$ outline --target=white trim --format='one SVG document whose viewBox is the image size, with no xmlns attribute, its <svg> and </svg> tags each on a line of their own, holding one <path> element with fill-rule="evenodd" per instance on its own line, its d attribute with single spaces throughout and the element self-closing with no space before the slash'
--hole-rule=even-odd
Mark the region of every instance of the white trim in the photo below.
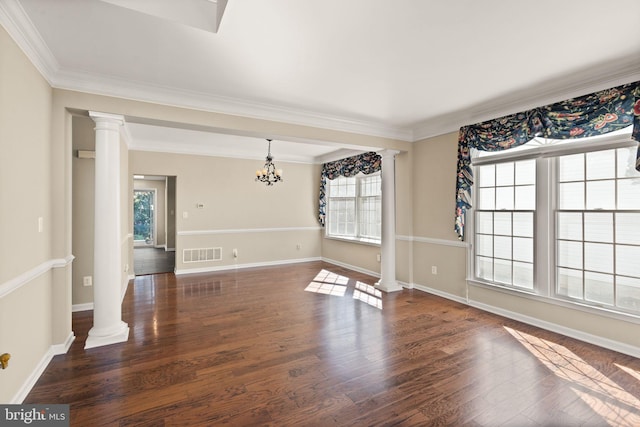
<svg viewBox="0 0 640 427">
<path fill-rule="evenodd" d="M 325 257 L 322 257 L 322 261 L 341 267 L 365 274 L 378 278 L 380 278 L 380 273 L 362 268 Z"/>
<path fill-rule="evenodd" d="M 635 357 L 640 357 L 640 347 L 635 346 L 577 330 L 529 316 L 476 301 L 472 300 L 467 301 L 465 298 L 418 284 L 414 284 L 414 288 L 421 291 L 441 297 L 488 312 L 504 317 L 515 320 L 585 342 Z M 575 307 L 565 307 L 570 309 Z"/>
<path fill-rule="evenodd" d="M 11 400 L 7 403 L 12 404 L 22 404 L 24 400 L 31 391 L 44 372 L 55 355 L 65 354 L 70 347 L 75 338 L 75 337 L 72 331 L 64 343 L 50 346 L 31 373 L 27 378 Z"/>
<path fill-rule="evenodd" d="M 439 290 L 423 285 L 414 283 L 413 288 L 427 293 L 463 304 L 468 305 L 466 299 L 462 297 Z"/>
<path fill-rule="evenodd" d="M 75 304 L 72 305 L 72 312 L 76 312 L 87 311 L 93 310 L 94 306 L 93 307 L 93 302 L 89 303 Z"/>
<path fill-rule="evenodd" d="M 53 355 L 57 355 L 66 354 L 76 337 L 75 336 L 73 332 L 72 330 L 63 344 L 54 344 L 51 348 Z"/>
<path fill-rule="evenodd" d="M 276 232 L 305 231 L 317 231 L 322 230 L 322 227 L 318 226 L 316 227 L 291 227 L 269 228 L 240 229 L 231 229 L 209 230 L 201 230 L 179 231 L 178 230 L 177 235 L 181 236 L 204 235 L 234 234 L 251 233 Z"/>
<path fill-rule="evenodd" d="M 309 262 L 316 261 L 320 261 L 321 257 L 313 257 L 309 258 L 293 259 L 275 261 L 252 263 L 238 264 L 234 264 L 222 266 L 217 266 L 187 269 L 175 269 L 175 276 L 179 275 L 201 273 L 207 273 L 249 268 L 273 266 Z"/>
<path fill-rule="evenodd" d="M 465 248 L 469 247 L 469 243 L 457 240 L 450 240 L 435 238 L 413 236 L 397 235 L 395 240 L 423 243 L 439 245 L 457 247 Z"/>
<path fill-rule="evenodd" d="M 598 336 L 539 319 L 475 301 L 469 301 L 468 305 L 479 309 L 488 312 L 525 323 L 588 343 L 612 350 L 638 358 L 640 355 L 640 348 L 635 346 Z"/>
<path fill-rule="evenodd" d="M 61 259 L 51 259 L 16 277 L 0 285 L 0 298 L 1 298 L 25 285 L 54 268 L 63 268 L 69 265 L 73 261 L 74 257 L 73 255 L 69 255 L 65 258 Z"/>
</svg>

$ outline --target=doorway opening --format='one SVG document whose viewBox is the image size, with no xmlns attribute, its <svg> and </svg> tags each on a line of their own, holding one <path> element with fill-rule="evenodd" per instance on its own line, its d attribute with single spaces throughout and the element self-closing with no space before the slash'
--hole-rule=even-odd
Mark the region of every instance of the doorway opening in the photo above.
<svg viewBox="0 0 640 427">
<path fill-rule="evenodd" d="M 133 256 L 135 276 L 162 273 L 173 273 L 175 269 L 175 247 L 176 229 L 175 225 L 176 193 L 176 176 L 150 176 L 134 175 L 133 202 L 133 227 L 134 247 Z"/>
</svg>

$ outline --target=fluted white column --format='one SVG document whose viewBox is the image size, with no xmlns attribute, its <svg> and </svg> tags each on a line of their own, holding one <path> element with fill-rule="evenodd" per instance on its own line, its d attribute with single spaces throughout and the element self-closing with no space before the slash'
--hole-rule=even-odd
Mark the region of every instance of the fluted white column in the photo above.
<svg viewBox="0 0 640 427">
<path fill-rule="evenodd" d="M 96 124 L 95 131 L 95 186 L 94 241 L 94 276 L 93 285 L 94 297 L 93 324 L 85 345 L 85 349 L 122 342 L 128 340 L 129 326 L 121 319 L 121 254 L 120 241 L 121 229 L 120 178 L 120 127 L 125 123 L 122 116 L 102 113 L 90 112 L 90 116 Z"/>
<path fill-rule="evenodd" d="M 381 172 L 382 188 L 382 198 L 381 203 L 382 213 L 381 236 L 381 275 L 380 280 L 376 283 L 376 287 L 381 290 L 387 292 L 402 291 L 402 286 L 396 281 L 396 229 L 395 206 L 395 156 L 400 152 L 395 150 L 385 150 L 381 153 L 382 159 L 382 168 Z"/>
</svg>

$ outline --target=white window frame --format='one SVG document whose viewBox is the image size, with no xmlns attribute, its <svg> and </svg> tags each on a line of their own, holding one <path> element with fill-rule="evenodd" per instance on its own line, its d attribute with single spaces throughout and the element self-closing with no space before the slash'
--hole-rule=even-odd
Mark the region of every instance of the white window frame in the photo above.
<svg viewBox="0 0 640 427">
<path fill-rule="evenodd" d="M 629 147 L 638 147 L 638 142 L 630 139 L 630 127 L 621 132 L 615 132 L 595 137 L 563 141 L 556 145 L 548 145 L 541 139 L 537 140 L 542 145 L 517 148 L 478 156 L 479 153 L 472 153 L 472 166 L 476 175 L 477 166 L 530 159 L 536 159 L 536 208 L 534 222 L 534 286 L 532 291 L 511 286 L 506 286 L 476 278 L 475 227 L 475 209 L 469 209 L 466 214 L 466 227 L 471 241 L 468 245 L 467 285 L 481 287 L 575 309 L 640 324 L 640 314 L 630 313 L 608 307 L 585 303 L 556 294 L 556 243 L 555 239 L 556 213 L 556 173 L 555 160 L 558 156 Z M 477 206 L 477 188 L 473 187 L 472 196 L 472 205 Z"/>
<path fill-rule="evenodd" d="M 326 188 L 327 196 L 327 206 L 326 210 L 327 214 L 327 223 L 325 227 L 325 237 L 330 239 L 341 240 L 379 246 L 381 242 L 380 238 L 377 239 L 362 235 L 360 229 L 360 219 L 361 215 L 360 208 L 360 201 L 364 198 L 375 197 L 380 200 L 380 210 L 381 208 L 381 195 L 377 196 L 361 196 L 360 191 L 360 187 L 361 181 L 376 177 L 380 178 L 380 187 L 382 184 L 380 171 L 372 174 L 367 175 L 360 173 L 352 177 L 348 177 L 347 179 L 354 179 L 356 192 L 355 196 L 344 197 L 343 199 L 353 199 L 355 204 L 355 232 L 353 236 L 349 235 L 333 234 L 330 233 L 331 228 L 330 223 L 330 205 L 332 201 L 331 192 L 332 191 L 331 184 L 332 181 L 328 180 Z"/>
</svg>

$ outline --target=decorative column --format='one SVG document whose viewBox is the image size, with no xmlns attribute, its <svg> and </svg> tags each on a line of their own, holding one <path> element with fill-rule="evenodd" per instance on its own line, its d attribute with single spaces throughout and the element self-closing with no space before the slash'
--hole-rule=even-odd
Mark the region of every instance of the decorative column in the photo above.
<svg viewBox="0 0 640 427">
<path fill-rule="evenodd" d="M 95 186 L 94 241 L 94 304 L 93 317 L 94 323 L 85 344 L 85 349 L 127 341 L 129 333 L 129 327 L 121 318 L 121 249 L 120 245 L 121 225 L 120 182 L 120 128 L 124 123 L 123 116 L 94 112 L 90 112 L 90 116 L 95 122 Z"/>
<path fill-rule="evenodd" d="M 382 181 L 382 194 L 381 207 L 382 213 L 381 236 L 381 275 L 380 279 L 376 284 L 376 288 L 386 292 L 402 291 L 402 287 L 396 280 L 396 230 L 395 207 L 395 156 L 400 152 L 395 150 L 385 150 L 380 153 L 382 157 L 381 179 Z"/>
</svg>

